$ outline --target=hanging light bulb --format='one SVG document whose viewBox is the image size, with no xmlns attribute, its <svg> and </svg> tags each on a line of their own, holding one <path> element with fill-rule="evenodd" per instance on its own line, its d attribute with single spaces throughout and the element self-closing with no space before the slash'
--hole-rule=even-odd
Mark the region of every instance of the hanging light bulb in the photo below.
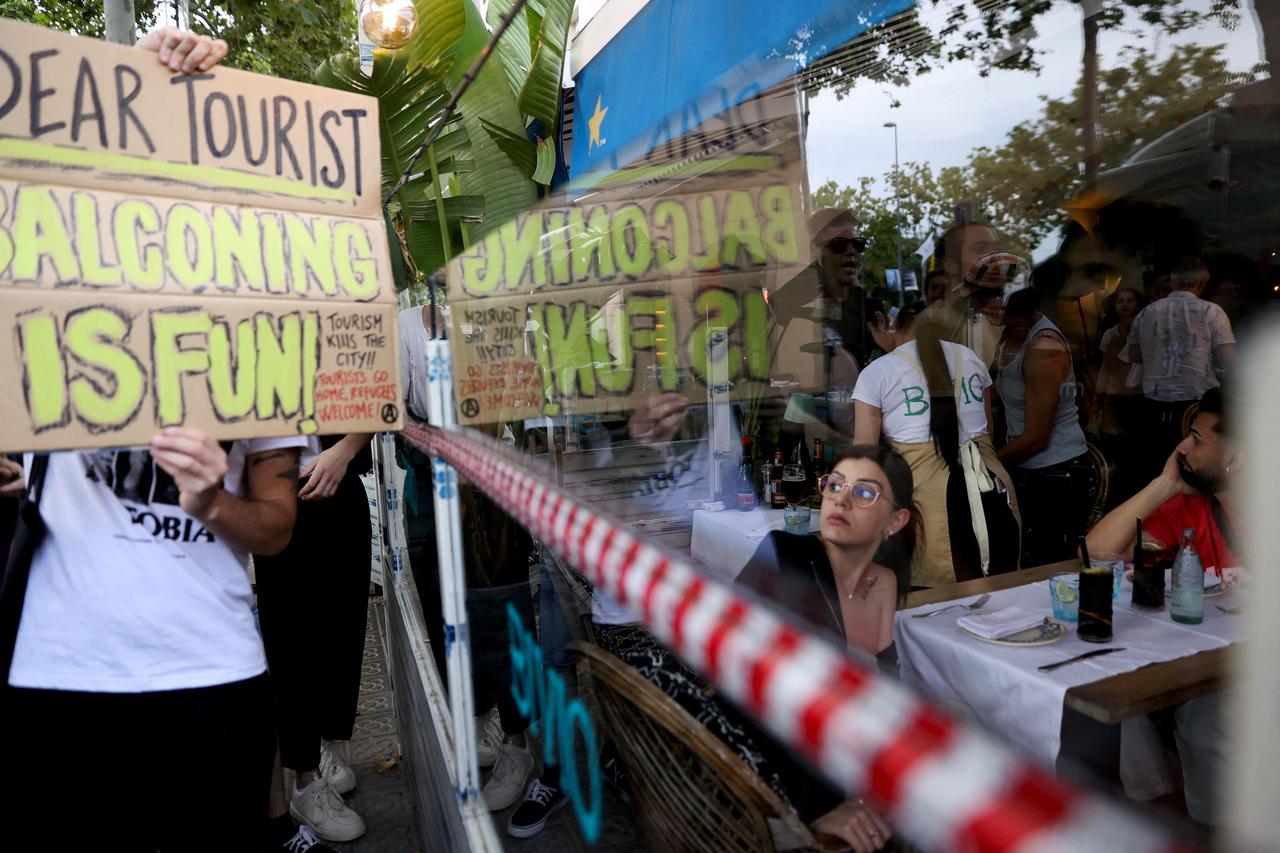
<svg viewBox="0 0 1280 853">
<path fill-rule="evenodd" d="M 417 27 L 417 13 L 412 0 L 364 0 L 360 9 L 360 21 L 368 38 L 378 47 L 389 49 L 400 48 L 407 43 Z"/>
</svg>

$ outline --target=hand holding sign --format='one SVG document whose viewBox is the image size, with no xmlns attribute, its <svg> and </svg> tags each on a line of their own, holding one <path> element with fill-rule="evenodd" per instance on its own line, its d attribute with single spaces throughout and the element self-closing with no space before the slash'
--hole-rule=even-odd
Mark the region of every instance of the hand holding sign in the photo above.
<svg viewBox="0 0 1280 853">
<path fill-rule="evenodd" d="M 216 497 L 223 487 L 223 480 L 228 470 L 227 455 L 217 441 L 201 430 L 182 427 L 172 427 L 153 437 L 150 443 L 151 453 L 157 464 L 173 478 L 180 491 L 180 507 L 188 514 L 204 522 Z"/>
<path fill-rule="evenodd" d="M 146 53 L 0 19 L 0 326 L 12 330 L 15 358 L 0 364 L 0 409 L 17 415 L 0 420 L 0 450 L 55 450 L 140 444 L 165 427 L 197 425 L 219 440 L 394 428 L 400 424 L 395 306 L 385 227 L 379 208 L 376 100 L 364 96 L 215 67 L 227 46 L 216 40 L 165 27 L 139 43 Z"/>
<path fill-rule="evenodd" d="M 135 46 L 141 49 L 155 51 L 160 62 L 168 66 L 171 71 L 187 74 L 197 71 L 206 72 L 225 57 L 229 48 L 225 41 L 200 35 L 171 26 L 166 26 L 155 29 L 142 38 Z"/>
</svg>

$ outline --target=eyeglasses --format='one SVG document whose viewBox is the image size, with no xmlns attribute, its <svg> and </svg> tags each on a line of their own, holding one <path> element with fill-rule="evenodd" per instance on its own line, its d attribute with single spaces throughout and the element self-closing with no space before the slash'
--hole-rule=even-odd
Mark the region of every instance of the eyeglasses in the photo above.
<svg viewBox="0 0 1280 853">
<path fill-rule="evenodd" d="M 869 507 L 875 504 L 882 496 L 882 492 L 876 485 L 862 481 L 850 482 L 826 476 L 820 480 L 820 488 L 822 493 L 833 498 L 838 498 L 847 492 L 855 506 L 864 507 Z"/>
<path fill-rule="evenodd" d="M 851 238 L 841 237 L 835 237 L 824 245 L 835 254 L 843 254 L 850 245 L 859 253 L 864 252 L 869 242 L 865 237 L 855 237 Z"/>
</svg>

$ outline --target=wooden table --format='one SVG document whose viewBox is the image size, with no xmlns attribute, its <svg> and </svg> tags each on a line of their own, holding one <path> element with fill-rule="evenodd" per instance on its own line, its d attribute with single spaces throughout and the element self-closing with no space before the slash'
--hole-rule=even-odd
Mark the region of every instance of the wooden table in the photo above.
<svg viewBox="0 0 1280 853">
<path fill-rule="evenodd" d="M 1066 693 L 1064 706 L 1105 724 L 1114 724 L 1223 689 L 1229 678 L 1235 646 L 1196 653 L 1176 660 L 1152 664 L 1132 672 L 1109 677 L 1096 682 L 1071 688 Z M 1079 561 L 1070 560 L 1031 569 L 937 587 L 907 594 L 903 608 L 950 601 L 1014 587 L 1045 579 L 1055 573 L 1078 570 Z"/>
</svg>

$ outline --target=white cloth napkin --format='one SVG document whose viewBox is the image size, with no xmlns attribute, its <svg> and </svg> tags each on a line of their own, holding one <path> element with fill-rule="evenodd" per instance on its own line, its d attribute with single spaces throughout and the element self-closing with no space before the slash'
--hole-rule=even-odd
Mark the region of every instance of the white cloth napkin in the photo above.
<svg viewBox="0 0 1280 853">
<path fill-rule="evenodd" d="M 964 616 L 956 621 L 959 626 L 985 639 L 997 640 L 1040 625 L 1044 620 L 1044 615 L 1018 606 L 1010 606 L 990 612 Z"/>
</svg>

